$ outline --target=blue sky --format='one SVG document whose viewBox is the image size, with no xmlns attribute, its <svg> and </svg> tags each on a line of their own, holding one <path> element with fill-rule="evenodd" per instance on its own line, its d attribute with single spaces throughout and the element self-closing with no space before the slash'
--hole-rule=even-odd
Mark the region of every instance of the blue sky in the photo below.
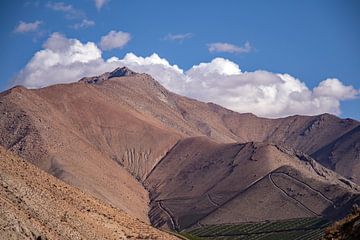
<svg viewBox="0 0 360 240">
<path fill-rule="evenodd" d="M 235 63 L 239 66 L 242 72 L 252 72 L 258 70 L 264 70 L 274 73 L 286 73 L 300 80 L 311 90 L 324 80 L 331 78 L 339 79 L 343 85 L 360 89 L 360 1 L 336 1 L 332 0 L 316 1 L 240 1 L 233 0 L 221 1 L 143 1 L 136 0 L 128 1 L 107 1 L 99 8 L 92 0 L 81 0 L 77 1 L 0 1 L 0 44 L 2 51 L 0 58 L 0 89 L 3 90 L 10 86 L 12 81 L 33 57 L 35 53 L 43 49 L 43 45 L 53 33 L 57 32 L 70 39 L 78 39 L 81 43 L 92 42 L 100 46 L 101 37 L 106 35 L 111 31 L 119 31 L 129 33 L 132 39 L 120 47 L 101 51 L 103 60 L 115 56 L 121 59 L 127 53 L 131 52 L 138 56 L 146 57 L 154 53 L 167 60 L 171 65 L 175 64 L 185 71 L 202 62 L 209 63 L 215 58 L 219 57 Z M 340 116 L 360 119 L 360 102 L 358 93 L 353 93 L 355 99 L 339 98 L 341 112 Z M 214 43 L 225 43 L 232 47 L 225 49 L 220 47 L 210 52 L 210 46 Z M 32 27 L 16 30 L 21 21 L 25 23 L 35 23 Z M 221 98 L 218 102 L 230 108 L 235 104 Z M 54 10 L 54 5 L 60 3 L 64 10 Z M 213 100 L 204 93 L 199 100 Z M 81 25 L 86 20 L 89 26 Z M 198 97 L 189 92 L 190 97 Z M 279 112 L 278 116 L 287 115 Z M 265 113 L 259 115 L 273 116 Z M 290 110 L 289 114 L 297 113 Z M 246 43 L 250 46 L 247 50 Z"/>
</svg>

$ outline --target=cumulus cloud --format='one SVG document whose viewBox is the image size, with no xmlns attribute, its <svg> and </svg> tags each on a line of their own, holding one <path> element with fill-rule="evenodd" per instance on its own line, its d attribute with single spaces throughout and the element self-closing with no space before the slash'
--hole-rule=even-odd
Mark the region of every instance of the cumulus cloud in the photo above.
<svg viewBox="0 0 360 240">
<path fill-rule="evenodd" d="M 82 43 L 78 40 L 74 39 L 69 39 L 58 33 L 53 33 L 43 45 L 43 50 L 38 51 L 14 79 L 14 83 L 23 85 L 30 88 L 37 88 L 57 83 L 66 83 L 71 82 L 85 75 L 92 74 L 98 74 L 102 71 L 100 66 L 103 65 L 103 61 L 101 57 L 101 52 L 95 44 L 91 42 L 86 43 Z M 98 63 L 100 67 L 97 67 Z"/>
<path fill-rule="evenodd" d="M 122 48 L 131 40 L 131 36 L 130 33 L 119 31 L 111 31 L 106 35 L 101 37 L 101 39 L 99 45 L 102 50 L 109 50 L 117 48 L 121 49 Z"/>
<path fill-rule="evenodd" d="M 46 7 L 55 11 L 62 12 L 64 13 L 66 18 L 71 19 L 81 18 L 85 18 L 86 16 L 84 12 L 80 10 L 75 8 L 70 4 L 66 4 L 63 2 L 48 2 L 46 5 Z"/>
<path fill-rule="evenodd" d="M 34 22 L 26 22 L 20 21 L 18 25 L 15 27 L 14 32 L 17 33 L 21 33 L 32 32 L 37 31 L 42 23 L 42 21 L 38 21 L 38 20 Z"/>
<path fill-rule="evenodd" d="M 327 112 L 334 114 L 340 114 L 340 102 L 349 99 L 359 97 L 360 91 L 350 86 L 345 85 L 339 80 L 334 78 L 322 80 L 317 87 L 311 89 L 302 81 L 288 74 L 280 74 L 262 70 L 251 72 L 242 71 L 236 63 L 224 58 L 216 58 L 211 61 L 198 64 L 185 71 L 176 65 L 171 64 L 165 59 L 154 53 L 146 58 L 128 52 L 122 59 L 115 56 L 108 59 L 103 59 L 101 50 L 92 42 L 82 43 L 76 39 L 69 39 L 58 33 L 53 33 L 45 43 L 42 50 L 38 51 L 14 80 L 15 84 L 19 84 L 32 88 L 36 88 L 59 83 L 74 82 L 85 76 L 92 76 L 101 74 L 120 66 L 126 66 L 135 71 L 148 73 L 170 90 L 180 94 L 207 102 L 214 102 L 237 112 L 251 112 L 263 117 L 281 117 L 296 114 L 312 115 Z"/>
<path fill-rule="evenodd" d="M 351 86 L 347 86 L 343 85 L 343 83 L 337 79 L 328 79 L 324 81 L 322 81 L 319 85 L 319 86 L 314 89 L 314 93 L 316 96 L 320 96 L 335 97 L 342 100 L 355 98 L 359 92 Z"/>
<path fill-rule="evenodd" d="M 239 54 L 244 53 L 248 53 L 252 51 L 253 49 L 253 48 L 250 43 L 250 42 L 247 41 L 243 46 L 238 46 L 233 44 L 220 42 L 208 44 L 208 48 L 209 52 L 220 52 L 235 53 Z"/>
<path fill-rule="evenodd" d="M 98 10 L 99 10 L 108 2 L 110 1 L 108 0 L 95 0 L 94 3 L 95 1 L 95 5 Z"/>
<path fill-rule="evenodd" d="M 91 20 L 85 19 L 84 19 L 79 23 L 77 23 L 71 26 L 71 28 L 78 29 L 91 27 L 95 25 L 95 22 Z"/>
<path fill-rule="evenodd" d="M 231 61 L 226 59 L 220 58 L 215 58 L 209 63 L 201 63 L 198 65 L 194 65 L 188 72 L 189 75 L 194 75 L 199 74 L 204 76 L 205 77 L 210 76 L 214 74 L 225 75 L 234 75 L 242 73 L 238 65 Z"/>
<path fill-rule="evenodd" d="M 182 42 L 193 37 L 193 34 L 192 33 L 178 34 L 172 34 L 171 33 L 167 34 L 164 38 L 164 40 L 166 40 Z"/>
</svg>

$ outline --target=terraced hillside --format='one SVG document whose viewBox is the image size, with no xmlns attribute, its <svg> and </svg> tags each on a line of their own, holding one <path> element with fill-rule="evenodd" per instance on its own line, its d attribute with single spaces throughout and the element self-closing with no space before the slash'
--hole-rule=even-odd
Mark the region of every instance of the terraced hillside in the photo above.
<svg viewBox="0 0 360 240">
<path fill-rule="evenodd" d="M 302 218 L 298 219 L 293 219 L 277 221 L 272 221 L 253 223 L 232 224 L 214 225 L 207 225 L 180 233 L 190 240 L 212 239 L 231 240 L 239 239 L 244 240 L 286 240 L 290 239 L 295 240 L 319 240 L 324 234 L 324 229 L 329 225 L 329 221 L 319 218 Z"/>
</svg>

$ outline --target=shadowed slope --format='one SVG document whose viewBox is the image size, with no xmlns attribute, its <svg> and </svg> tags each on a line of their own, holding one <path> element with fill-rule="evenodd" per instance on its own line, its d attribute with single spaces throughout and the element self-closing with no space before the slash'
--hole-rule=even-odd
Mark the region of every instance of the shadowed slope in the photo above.
<svg viewBox="0 0 360 240">
<path fill-rule="evenodd" d="M 333 218 L 336 210 L 341 208 L 344 204 L 359 194 L 358 187 L 340 176 L 316 163 L 313 159 L 302 154 L 276 146 L 262 143 L 232 144 L 220 144 L 210 141 L 206 138 L 189 138 L 178 143 L 155 168 L 145 183 L 149 190 L 152 203 L 150 218 L 155 226 L 166 226 L 178 230 L 204 224 L 216 224 L 296 218 L 319 216 Z"/>
<path fill-rule="evenodd" d="M 217 141 L 219 132 L 223 135 L 227 137 L 227 141 L 219 141 L 222 142 L 238 142 L 242 143 L 251 142 L 266 142 L 295 149 L 311 155 L 315 160 L 326 159 L 331 157 L 333 162 L 337 162 L 345 168 L 332 168 L 340 174 L 345 174 L 355 167 L 355 170 L 347 177 L 354 177 L 355 182 L 360 183 L 356 176 L 360 174 L 356 166 L 359 162 L 358 157 L 358 150 L 356 146 L 358 139 L 355 135 L 346 134 L 360 126 L 360 122 L 350 119 L 340 119 L 335 116 L 328 114 L 324 114 L 316 116 L 293 116 L 284 118 L 274 119 L 259 118 L 252 114 L 240 114 L 226 109 L 211 103 L 207 104 L 177 96 L 177 105 L 184 113 L 184 117 L 189 121 L 202 127 L 204 134 Z M 355 159 L 354 161 L 344 160 L 340 154 L 331 155 L 330 152 L 319 150 L 335 141 L 342 142 L 346 139 L 344 146 L 348 147 L 350 151 L 347 158 L 351 159 Z"/>
<path fill-rule="evenodd" d="M 359 183 L 360 181 L 360 125 L 349 132 L 345 134 L 329 144 L 319 150 L 313 154 L 316 159 L 322 164 L 327 167 L 339 173 L 355 182 Z"/>
</svg>

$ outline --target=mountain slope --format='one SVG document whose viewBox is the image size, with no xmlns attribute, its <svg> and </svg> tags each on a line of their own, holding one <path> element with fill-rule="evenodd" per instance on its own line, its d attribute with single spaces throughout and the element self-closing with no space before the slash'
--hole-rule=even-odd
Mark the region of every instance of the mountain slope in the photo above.
<svg viewBox="0 0 360 240">
<path fill-rule="evenodd" d="M 164 153 L 179 139 L 183 136 L 207 136 L 216 141 L 225 143 L 238 142 L 244 143 L 252 141 L 257 142 L 267 142 L 296 149 L 311 155 L 316 159 L 328 158 L 329 154 L 325 151 L 318 151 L 360 125 L 357 121 L 350 119 L 340 119 L 334 116 L 327 114 L 316 116 L 295 116 L 278 119 L 271 119 L 259 118 L 251 114 L 239 114 L 211 103 L 204 103 L 174 94 L 168 91 L 147 74 L 137 74 L 126 68 L 121 68 L 110 73 L 106 73 L 101 76 L 81 79 L 79 83 L 58 85 L 36 90 L 29 90 L 18 87 L 2 94 L 0 107 L 4 113 L 14 110 L 12 105 L 16 105 L 19 113 L 27 112 L 27 115 L 21 116 L 23 120 L 34 117 L 41 119 L 45 113 L 53 113 L 55 118 L 64 121 L 61 125 L 66 127 L 102 151 L 106 150 L 106 154 L 122 162 L 124 151 L 133 156 L 131 148 L 135 149 L 139 155 L 148 155 L 149 148 L 131 144 L 119 147 L 116 139 L 148 137 L 147 133 L 137 137 L 133 132 L 141 132 L 142 126 L 151 126 L 148 132 L 162 132 L 167 136 L 158 138 L 155 133 L 149 136 L 168 143 L 160 146 L 150 159 L 150 164 L 140 164 L 143 169 L 138 169 L 130 162 L 129 170 L 138 178 L 143 179 Z M 127 128 L 127 122 L 136 125 L 122 136 L 105 132 L 112 128 L 116 128 L 120 131 Z M 33 133 L 39 129 L 43 123 L 36 127 L 32 126 L 29 132 Z M 342 161 L 341 157 L 335 156 L 332 160 L 337 162 Z M 350 145 L 355 143 L 357 139 L 349 139 Z M 338 169 L 340 174 L 345 174 L 346 170 Z M 357 172 L 353 172 L 349 177 L 356 177 Z M 142 142 L 153 141 L 152 139 L 144 139 Z M 100 131 L 105 139 L 99 137 Z M 10 116 L 2 115 L 6 120 Z M 21 154 L 29 154 L 30 150 Z"/>
<path fill-rule="evenodd" d="M 161 127 L 146 120 L 138 113 L 128 107 L 108 101 L 105 96 L 90 85 L 75 84 L 71 85 L 59 85 L 33 92 L 23 88 L 12 89 L 2 96 L 1 110 L 6 113 L 1 116 L 2 144 L 5 148 L 10 149 L 41 168 L 65 181 L 113 204 L 147 222 L 147 210 L 148 198 L 146 190 L 141 185 L 132 175 L 138 178 L 144 177 L 154 163 L 156 159 L 161 157 L 177 140 L 177 134 L 172 135 Z"/>
<path fill-rule="evenodd" d="M 219 218 L 227 221 L 264 220 L 272 218 L 304 217 L 312 214 L 333 217 L 342 209 L 348 209 L 357 190 L 355 184 L 318 165 L 311 157 L 357 183 L 360 174 L 357 143 L 360 123 L 350 119 L 341 119 L 328 114 L 316 116 L 295 116 L 278 119 L 259 118 L 252 114 L 240 114 L 211 103 L 204 103 L 169 92 L 149 75 L 136 73 L 126 68 L 119 68 L 112 72 L 98 76 L 81 79 L 78 83 L 56 85 L 40 89 L 30 90 L 23 87 L 16 87 L 0 94 L 0 144 L 43 170 L 72 185 L 125 211 L 135 217 L 147 222 L 151 221 L 154 225 L 180 229 L 199 223 L 216 222 Z M 257 211 L 262 214 L 252 216 L 225 210 L 244 202 L 252 203 L 255 199 L 263 199 Z M 297 199 L 286 196 L 293 194 L 276 185 L 294 185 L 294 193 L 308 197 Z M 283 206 L 287 205 L 288 213 L 277 215 L 275 206 Z M 270 189 L 276 193 L 268 199 L 265 189 Z M 310 211 L 307 207 L 317 201 L 320 205 Z M 274 207 L 266 213 L 261 210 L 271 203 Z M 336 162 L 336 166 L 330 165 L 329 161 Z M 331 202 L 341 205 L 338 209 Z M 322 194 L 327 196 L 328 200 L 324 199 Z M 250 206 L 245 204 L 243 210 Z"/>
<path fill-rule="evenodd" d="M 176 239 L 175 237 L 151 227 L 139 220 L 135 220 L 122 211 L 108 204 L 106 204 L 64 183 L 42 171 L 36 167 L 6 151 L 0 146 L 0 239 L 150 239 Z"/>
<path fill-rule="evenodd" d="M 226 109 L 211 103 L 206 104 L 202 103 L 182 97 L 176 96 L 176 102 L 178 106 L 185 114 L 187 120 L 206 130 L 201 133 L 210 137 L 214 140 L 219 141 L 217 137 L 220 131 L 228 139 L 220 142 L 238 142 L 242 143 L 251 142 L 266 142 L 299 150 L 310 155 L 316 160 L 324 159 L 332 157 L 332 161 L 338 162 L 339 164 L 344 161 L 344 168 L 332 168 L 337 172 L 352 178 L 356 183 L 360 183 L 357 177 L 360 173 L 357 168 L 350 173 L 347 171 L 360 162 L 358 156 L 359 150 L 353 147 L 358 142 L 358 138 L 354 137 L 349 137 L 348 133 L 360 126 L 360 122 L 350 119 L 341 119 L 329 114 L 324 114 L 316 116 L 293 116 L 284 118 L 274 119 L 259 118 L 252 114 L 240 114 Z M 349 154 L 349 158 L 355 159 L 354 161 L 345 163 L 342 156 L 338 155 L 331 156 L 330 153 L 325 151 L 320 151 L 321 149 L 335 141 L 342 141 L 346 138 L 347 140 L 345 146 L 349 146 L 352 150 Z"/>
<path fill-rule="evenodd" d="M 339 173 L 357 183 L 360 181 L 360 176 L 359 174 L 360 170 L 360 125 L 337 139 L 319 150 L 313 154 L 316 159 L 322 164 L 327 167 Z"/>
<path fill-rule="evenodd" d="M 258 143 L 234 144 L 219 144 L 204 138 L 189 138 L 179 142 L 156 167 L 147 179 L 145 183 L 150 192 L 152 203 L 150 218 L 155 226 L 181 230 L 192 226 L 270 220 L 324 216 L 333 219 L 338 214 L 342 214 L 338 210 L 345 206 L 350 205 L 360 192 L 358 186 L 318 164 L 308 156 L 270 144 Z"/>
</svg>

